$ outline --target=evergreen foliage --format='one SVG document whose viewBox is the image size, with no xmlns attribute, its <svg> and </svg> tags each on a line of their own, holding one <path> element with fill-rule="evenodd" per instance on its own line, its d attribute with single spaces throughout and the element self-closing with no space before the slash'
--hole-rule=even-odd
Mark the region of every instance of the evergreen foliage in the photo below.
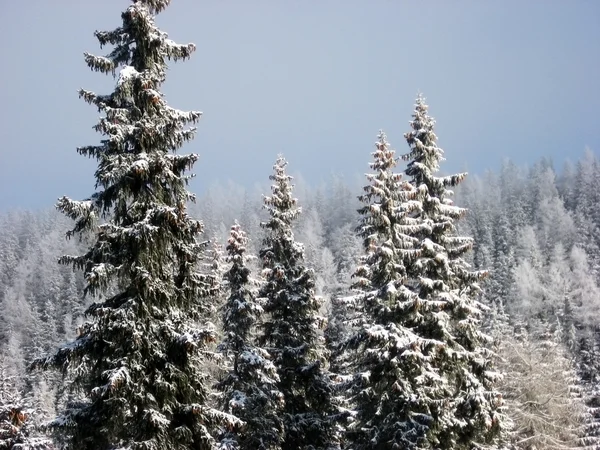
<svg viewBox="0 0 600 450">
<path fill-rule="evenodd" d="M 435 369 L 437 379 L 428 380 L 439 402 L 434 402 L 433 420 L 434 424 L 428 438 L 431 447 L 442 449 L 468 449 L 478 444 L 485 445 L 492 443 L 499 432 L 502 419 L 500 395 L 493 387 L 498 378 L 493 369 L 491 355 L 486 348 L 489 339 L 481 330 L 482 313 L 485 308 L 477 299 L 480 289 L 478 282 L 488 275 L 486 271 L 472 271 L 462 257 L 473 247 L 473 238 L 457 235 L 455 222 L 464 216 L 466 210 L 453 205 L 451 188 L 462 182 L 467 174 L 460 174 L 442 177 L 436 176 L 444 151 L 437 146 L 437 137 L 434 132 L 435 122 L 428 114 L 424 99 L 420 94 L 417 99 L 410 132 L 404 134 L 411 151 L 402 158 L 408 161 L 405 173 L 419 194 L 422 207 L 413 217 L 423 225 L 414 236 L 419 240 L 419 256 L 407 268 L 408 284 L 419 295 L 417 319 L 411 329 L 425 340 L 437 343 L 435 354 L 431 354 L 430 362 Z"/>
<path fill-rule="evenodd" d="M 303 245 L 295 241 L 291 225 L 300 213 L 296 199 L 292 195 L 291 177 L 285 171 L 287 163 L 280 155 L 274 166 L 274 173 L 269 177 L 273 182 L 271 196 L 264 196 L 264 205 L 269 214 L 269 220 L 261 225 L 268 231 L 259 255 L 263 263 L 263 275 L 265 282 L 258 295 L 265 300 L 264 309 L 269 318 L 264 322 L 260 341 L 271 355 L 279 377 L 279 389 L 282 393 L 284 404 L 282 415 L 285 433 L 282 449 L 327 449 L 336 447 L 336 429 L 333 422 L 334 410 L 332 385 L 324 366 L 326 360 L 320 331 L 325 321 L 318 313 L 322 302 L 315 294 L 314 272 L 303 265 Z"/>
<path fill-rule="evenodd" d="M 423 381 L 435 376 L 429 363 L 429 352 L 435 349 L 413 332 L 408 325 L 419 297 L 406 286 L 406 265 L 417 256 L 415 249 L 418 241 L 410 235 L 419 230 L 419 224 L 409 216 L 420 208 L 414 188 L 393 171 L 397 161 L 384 133 L 380 132 L 371 165 L 372 173 L 367 174 L 368 183 L 359 199 L 365 204 L 359 211 L 362 221 L 357 231 L 363 239 L 364 254 L 355 273 L 355 287 L 363 292 L 353 299 L 364 312 L 363 325 L 348 342 L 346 348 L 355 349 L 357 358 L 354 366 L 353 395 L 352 402 L 357 409 L 356 420 L 349 431 L 354 449 L 406 449 L 424 447 L 432 423 L 431 392 L 422 388 Z"/>
<path fill-rule="evenodd" d="M 245 422 L 243 429 L 238 431 L 230 430 L 221 438 L 222 448 L 268 450 L 280 449 L 283 435 L 282 421 L 278 414 L 283 399 L 277 388 L 278 375 L 269 355 L 264 349 L 253 345 L 255 328 L 263 310 L 257 299 L 258 282 L 252 278 L 246 263 L 247 258 L 246 251 L 248 239 L 238 223 L 232 226 L 226 249 L 227 253 L 226 261 L 232 265 L 225 274 L 229 295 L 223 311 L 223 323 L 224 339 L 220 346 L 221 351 L 233 358 L 233 367 L 217 386 L 222 393 L 221 405 L 224 411 L 235 415 Z"/>
<path fill-rule="evenodd" d="M 211 432 L 221 423 L 236 427 L 240 420 L 209 407 L 202 361 L 210 354 L 204 349 L 214 338 L 213 333 L 202 327 L 203 314 L 209 307 L 208 298 L 214 294 L 214 280 L 200 274 L 198 266 L 204 247 L 197 240 L 203 229 L 202 223 L 189 217 L 185 204 L 195 198 L 185 187 L 190 176 L 185 174 L 197 159 L 197 154 L 181 155 L 175 151 L 194 136 L 195 129 L 185 126 L 200 119 L 201 113 L 180 111 L 169 107 L 159 89 L 165 78 L 168 60 L 178 61 L 188 58 L 195 49 L 194 44 L 178 45 L 154 24 L 154 16 L 168 6 L 170 0 L 136 0 L 122 13 L 122 25 L 112 31 L 97 31 L 95 35 L 102 46 L 113 45 L 113 50 L 105 57 L 85 54 L 86 63 L 93 70 L 108 74 L 119 73 L 115 90 L 107 96 L 81 89 L 79 96 L 103 113 L 95 129 L 104 136 L 100 144 L 78 148 L 79 154 L 97 159 L 96 192 L 83 202 L 62 197 L 56 207 L 76 222 L 67 236 L 88 236 L 94 241 L 82 256 L 63 256 L 59 262 L 84 271 L 87 295 L 100 296 L 113 286 L 116 293 L 94 303 L 85 311 L 90 320 L 81 327 L 77 339 L 50 356 L 36 361 L 36 366 L 61 368 L 71 376 L 79 397 L 50 424 L 66 439 L 67 449 L 197 449 L 212 448 L 214 442 Z"/>
</svg>

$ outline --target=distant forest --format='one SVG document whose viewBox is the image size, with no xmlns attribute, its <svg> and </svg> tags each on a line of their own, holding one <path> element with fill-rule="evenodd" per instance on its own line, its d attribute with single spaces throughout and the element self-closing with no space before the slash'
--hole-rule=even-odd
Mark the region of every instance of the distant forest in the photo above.
<svg viewBox="0 0 600 450">
<path fill-rule="evenodd" d="M 600 303 L 600 162 L 589 149 L 575 165 L 568 161 L 558 174 L 551 161 L 544 159 L 527 169 L 506 161 L 498 172 L 469 176 L 456 192 L 456 203 L 469 209 L 465 219 L 459 222 L 459 232 L 473 237 L 475 244 L 469 261 L 475 268 L 489 270 L 491 275 L 483 284 L 482 302 L 492 308 L 484 324 L 494 341 L 498 367 L 506 374 L 502 384 L 509 418 L 514 422 L 514 440 L 527 439 L 527 449 L 537 441 L 537 448 L 596 448 L 599 437 L 600 330 L 598 320 Z M 87 243 L 65 238 L 65 231 L 72 227 L 70 220 L 51 209 L 42 211 L 13 211 L 0 215 L 0 351 L 5 388 L 17 391 L 21 397 L 29 399 L 37 426 L 54 416 L 67 397 L 62 377 L 56 374 L 30 375 L 26 368 L 33 360 L 74 339 L 84 319 L 83 312 L 92 300 L 83 296 L 84 281 L 81 273 L 56 263 L 61 254 L 79 254 Z M 295 186 L 302 210 L 294 230 L 297 241 L 304 243 L 306 264 L 314 269 L 316 292 L 326 300 L 323 307 L 336 341 L 327 340 L 331 353 L 349 332 L 334 300 L 351 294 L 349 288 L 362 252 L 362 241 L 357 235 L 360 186 L 350 185 L 341 177 L 333 177 L 328 184 L 316 188 L 305 185 Z M 211 258 L 223 253 L 231 226 L 236 220 L 249 234 L 248 253 L 257 256 L 265 233 L 259 224 L 267 218 L 259 188 L 249 191 L 232 183 L 214 187 L 190 207 L 190 216 L 203 219 L 206 239 L 210 241 L 205 270 L 212 270 Z M 255 260 L 254 271 L 260 271 Z"/>
</svg>

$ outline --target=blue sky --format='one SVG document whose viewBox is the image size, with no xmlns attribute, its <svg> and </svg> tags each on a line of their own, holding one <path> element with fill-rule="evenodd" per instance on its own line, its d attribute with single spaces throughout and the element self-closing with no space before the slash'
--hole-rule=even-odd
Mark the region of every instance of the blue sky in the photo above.
<svg viewBox="0 0 600 450">
<path fill-rule="evenodd" d="M 164 91 L 171 106 L 204 111 L 196 140 L 181 151 L 200 153 L 191 190 L 201 194 L 210 184 L 230 179 L 248 186 L 265 182 L 277 153 L 282 152 L 290 162 L 290 170 L 317 184 L 334 172 L 353 177 L 366 171 L 377 132 L 382 127 L 400 154 L 407 148 L 402 136 L 407 131 L 415 95 L 422 90 L 438 123 L 437 134 L 448 159 L 443 171 L 497 169 L 505 156 L 522 165 L 550 155 L 559 167 L 567 157 L 577 160 L 587 145 L 597 152 L 600 147 L 600 3 L 596 0 L 506 0 L 498 1 L 462 0 L 412 1 L 390 0 L 175 0 L 156 22 L 177 42 L 196 42 L 197 51 L 190 61 L 172 65 Z M 0 209 L 51 207 L 60 195 L 83 199 L 93 192 L 95 162 L 77 155 L 75 147 L 95 143 L 101 138 L 91 130 L 99 113 L 76 96 L 80 87 L 108 94 L 115 80 L 87 69 L 81 53 L 102 54 L 92 31 L 116 28 L 129 1 L 31 0 L 26 1 L 0 1 L 0 47 L 4 62 L 0 77 Z"/>
</svg>

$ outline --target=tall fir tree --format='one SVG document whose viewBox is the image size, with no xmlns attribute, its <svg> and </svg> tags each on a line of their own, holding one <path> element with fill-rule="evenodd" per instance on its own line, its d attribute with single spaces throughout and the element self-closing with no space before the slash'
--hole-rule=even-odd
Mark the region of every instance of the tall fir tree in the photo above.
<svg viewBox="0 0 600 450">
<path fill-rule="evenodd" d="M 414 236 L 419 240 L 419 257 L 407 267 L 408 284 L 418 294 L 420 315 L 411 330 L 423 338 L 440 344 L 436 353 L 431 355 L 430 363 L 434 366 L 437 380 L 431 380 L 439 401 L 435 403 L 434 426 L 428 438 L 430 447 L 441 449 L 468 449 L 493 443 L 498 435 L 501 427 L 501 396 L 493 387 L 498 378 L 493 368 L 491 355 L 486 347 L 490 339 L 481 330 L 482 311 L 486 308 L 476 299 L 480 292 L 478 282 L 488 274 L 484 271 L 472 271 L 462 257 L 473 247 L 473 238 L 457 236 L 455 222 L 466 214 L 466 210 L 453 205 L 451 188 L 461 183 L 467 174 L 460 174 L 442 177 L 436 175 L 444 158 L 442 149 L 438 147 L 434 128 L 435 122 L 428 114 L 428 107 L 420 94 L 417 99 L 410 132 L 404 134 L 411 151 L 402 158 L 408 162 L 405 172 L 418 193 L 423 207 L 413 217 L 423 225 Z"/>
<path fill-rule="evenodd" d="M 186 204 L 195 198 L 186 188 L 190 175 L 185 175 L 198 158 L 196 154 L 182 155 L 175 151 L 193 138 L 196 129 L 185 127 L 201 118 L 201 112 L 184 112 L 169 107 L 159 89 L 165 80 L 168 60 L 178 61 L 189 58 L 195 49 L 194 44 L 178 45 L 154 24 L 154 16 L 169 6 L 170 0 L 135 0 L 122 14 L 122 25 L 111 31 L 97 31 L 95 35 L 101 46 L 114 45 L 113 50 L 105 57 L 85 53 L 85 61 L 92 70 L 108 74 L 120 73 L 112 94 L 102 95 L 82 89 L 79 96 L 104 114 L 94 128 L 104 136 L 100 144 L 77 148 L 80 154 L 97 159 L 96 192 L 88 199 L 79 202 L 63 196 L 56 207 L 76 222 L 67 236 L 89 236 L 93 243 L 83 255 L 61 257 L 59 262 L 84 271 L 86 295 L 101 296 L 112 285 L 116 293 L 94 303 L 85 312 L 90 320 L 80 328 L 77 339 L 50 356 L 36 361 L 36 366 L 62 368 L 73 378 L 73 385 L 81 394 L 81 400 L 70 405 L 52 424 L 66 441 L 66 448 L 82 450 L 125 449 L 211 449 L 215 444 L 211 432 L 222 422 L 234 427 L 240 420 L 210 407 L 207 401 L 208 392 L 202 367 L 205 343 L 215 339 L 201 324 L 215 280 L 200 274 L 198 267 L 204 248 L 197 240 L 203 229 L 202 223 L 187 216 Z"/>
<path fill-rule="evenodd" d="M 408 449 L 427 448 L 427 437 L 430 433 L 435 413 L 432 408 L 436 393 L 425 385 L 438 378 L 429 362 L 439 345 L 434 342 L 427 342 L 411 331 L 410 327 L 420 316 L 418 296 L 406 286 L 406 266 L 418 256 L 418 240 L 412 237 L 422 226 L 410 216 L 420 211 L 421 205 L 416 199 L 417 192 L 410 184 L 402 180 L 401 174 L 394 172 L 397 162 L 395 152 L 390 146 L 384 133 L 380 132 L 370 165 L 372 172 L 366 175 L 369 182 L 359 198 L 363 204 L 359 211 L 361 219 L 357 232 L 363 239 L 364 254 L 354 275 L 354 287 L 361 292 L 348 300 L 363 312 L 363 325 L 346 343 L 345 348 L 355 351 L 356 357 L 351 367 L 355 375 L 352 380 L 350 402 L 356 410 L 356 416 L 348 431 L 352 447 L 359 450 L 383 449 Z"/>
<path fill-rule="evenodd" d="M 264 323 L 260 341 L 272 356 L 279 376 L 279 388 L 283 396 L 284 405 L 282 414 L 285 434 L 282 448 L 293 450 L 324 449 L 336 448 L 336 430 L 333 420 L 335 413 L 333 387 L 324 366 L 326 359 L 321 331 L 324 319 L 318 315 L 322 300 L 315 295 L 314 272 L 303 265 L 303 245 L 295 241 L 291 225 L 301 212 L 292 193 L 291 177 L 286 174 L 287 161 L 280 155 L 274 166 L 274 173 L 269 177 L 273 182 L 271 196 L 264 196 L 264 205 L 269 214 L 269 220 L 261 224 L 268 232 L 259 253 L 263 263 L 264 284 L 258 295 L 265 301 L 264 311 L 269 315 Z"/>
<path fill-rule="evenodd" d="M 278 376 L 269 354 L 263 349 L 253 344 L 255 329 L 263 310 L 257 299 L 259 282 L 252 278 L 246 263 L 248 258 L 246 254 L 248 239 L 238 223 L 232 226 L 226 249 L 227 253 L 226 261 L 232 265 L 225 274 L 229 296 L 223 310 L 223 322 L 224 338 L 219 348 L 227 355 L 232 357 L 232 368 L 217 386 L 222 394 L 221 401 L 224 410 L 241 418 L 246 424 L 242 430 L 228 430 L 221 439 L 222 448 L 249 450 L 274 450 L 282 448 L 283 427 L 281 419 L 278 414 L 283 399 L 277 387 Z"/>
</svg>

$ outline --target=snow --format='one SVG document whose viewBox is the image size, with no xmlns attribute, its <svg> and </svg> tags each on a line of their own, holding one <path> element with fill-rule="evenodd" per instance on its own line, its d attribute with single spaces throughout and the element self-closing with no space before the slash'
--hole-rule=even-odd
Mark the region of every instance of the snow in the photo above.
<svg viewBox="0 0 600 450">
<path fill-rule="evenodd" d="M 137 77 L 141 74 L 132 66 L 126 65 L 120 70 L 118 79 L 117 84 L 118 86 L 122 86 L 124 84 L 129 82 L 132 78 Z"/>
<path fill-rule="evenodd" d="M 232 410 L 239 409 L 243 409 L 247 400 L 247 396 L 242 392 L 238 391 L 235 391 L 232 396 L 232 397 L 229 402 L 229 405 Z"/>
<path fill-rule="evenodd" d="M 147 172 L 149 168 L 149 164 L 147 155 L 146 153 L 142 153 L 137 156 L 141 159 L 136 160 L 132 165 L 132 170 L 135 172 L 139 172 L 143 173 Z"/>
<path fill-rule="evenodd" d="M 253 352 L 249 351 L 243 351 L 239 356 L 240 361 L 252 366 L 259 366 L 263 364 L 264 363 L 264 359 L 260 356 Z"/>
<path fill-rule="evenodd" d="M 388 283 L 386 287 L 386 293 L 390 295 L 394 295 L 397 291 L 394 280 Z"/>
</svg>

